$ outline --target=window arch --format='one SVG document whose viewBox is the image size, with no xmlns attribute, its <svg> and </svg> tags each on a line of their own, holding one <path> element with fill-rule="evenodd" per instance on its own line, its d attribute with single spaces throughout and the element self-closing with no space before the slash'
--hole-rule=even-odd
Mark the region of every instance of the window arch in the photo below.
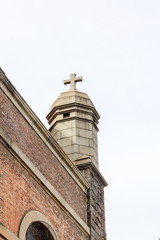
<svg viewBox="0 0 160 240">
<path fill-rule="evenodd" d="M 49 240 L 58 240 L 58 238 L 50 221 L 41 213 L 37 211 L 29 211 L 24 217 L 20 225 L 19 232 L 19 238 L 23 240 L 44 240 L 42 239 Z"/>
<path fill-rule="evenodd" d="M 32 222 L 28 228 L 26 232 L 26 237 L 25 235 L 26 240 L 45 240 L 43 239 L 48 240 L 54 240 L 54 239 L 51 233 L 46 225 L 47 224 L 45 224 L 41 222 L 35 221 L 37 222 Z"/>
</svg>

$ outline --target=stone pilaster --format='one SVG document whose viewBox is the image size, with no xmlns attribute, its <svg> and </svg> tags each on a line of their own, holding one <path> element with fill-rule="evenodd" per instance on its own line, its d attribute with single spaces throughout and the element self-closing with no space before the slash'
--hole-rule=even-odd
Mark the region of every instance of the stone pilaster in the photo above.
<svg viewBox="0 0 160 240">
<path fill-rule="evenodd" d="M 88 199 L 87 210 L 87 214 L 88 224 L 90 228 L 91 232 L 91 240 L 106 240 L 105 221 L 105 217 L 104 196 L 104 187 L 108 185 L 107 184 L 97 168 L 93 165 L 92 161 L 87 157 L 85 158 L 81 159 L 80 159 L 75 162 L 77 166 L 84 176 L 88 181 L 90 185 L 88 192 L 87 201 Z"/>
</svg>

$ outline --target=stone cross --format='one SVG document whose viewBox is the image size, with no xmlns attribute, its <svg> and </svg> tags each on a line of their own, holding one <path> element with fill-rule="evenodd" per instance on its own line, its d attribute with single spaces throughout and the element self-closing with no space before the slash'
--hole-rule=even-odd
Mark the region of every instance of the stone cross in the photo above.
<svg viewBox="0 0 160 240">
<path fill-rule="evenodd" d="M 70 90 L 76 90 L 76 82 L 80 82 L 83 81 L 82 77 L 76 77 L 76 76 L 75 72 L 74 74 L 70 74 L 70 79 L 66 80 L 64 80 L 64 84 L 66 85 L 67 84 L 71 84 L 71 86 Z"/>
</svg>

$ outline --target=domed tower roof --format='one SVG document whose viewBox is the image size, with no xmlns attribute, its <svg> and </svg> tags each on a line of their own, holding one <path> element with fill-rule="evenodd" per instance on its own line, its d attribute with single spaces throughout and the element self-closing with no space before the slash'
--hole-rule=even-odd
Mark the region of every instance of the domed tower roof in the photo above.
<svg viewBox="0 0 160 240">
<path fill-rule="evenodd" d="M 89 106 L 94 107 L 94 106 L 88 95 L 86 93 L 82 92 L 76 90 L 76 82 L 78 82 L 82 81 L 82 77 L 76 77 L 76 74 L 71 74 L 70 77 L 72 77 L 68 80 L 64 80 L 64 84 L 71 84 L 71 87 L 69 91 L 64 91 L 66 92 L 61 93 L 57 100 L 55 101 L 51 107 L 51 111 L 55 106 L 59 106 L 61 105 L 74 103 L 81 104 Z"/>
<path fill-rule="evenodd" d="M 60 94 L 60 95 L 54 102 L 51 107 L 51 112 L 47 115 L 47 119 L 50 125 L 50 130 L 52 134 L 57 141 L 68 155 L 74 161 L 83 156 L 86 155 L 93 159 L 93 163 L 98 167 L 98 160 L 97 137 L 97 133 L 98 129 L 97 125 L 100 117 L 96 110 L 94 105 L 89 97 L 86 93 L 76 90 L 76 82 L 82 81 L 82 77 L 76 78 L 76 74 L 71 74 L 71 79 L 64 81 L 64 84 L 71 84 L 71 89 Z"/>
<path fill-rule="evenodd" d="M 94 105 L 89 97 L 86 93 L 80 91 L 74 90 L 68 90 L 70 91 L 66 91 L 60 94 L 59 96 L 54 102 L 51 107 L 51 111 L 54 107 L 60 106 L 66 104 L 71 104 L 76 102 L 78 104 L 82 104 L 87 106 L 94 107 L 95 109 Z"/>
</svg>

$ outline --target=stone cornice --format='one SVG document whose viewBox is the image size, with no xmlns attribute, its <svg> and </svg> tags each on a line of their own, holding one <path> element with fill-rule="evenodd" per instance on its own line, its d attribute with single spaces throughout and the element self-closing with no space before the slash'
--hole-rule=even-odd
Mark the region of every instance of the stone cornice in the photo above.
<svg viewBox="0 0 160 240">
<path fill-rule="evenodd" d="M 56 106 L 48 113 L 47 117 L 46 117 L 50 125 L 54 119 L 55 119 L 57 115 L 62 114 L 64 112 L 80 112 L 84 114 L 92 117 L 94 125 L 97 127 L 98 121 L 100 118 L 99 114 L 98 113 L 94 107 L 85 105 L 84 104 L 80 104 L 75 102 L 75 103 L 66 104 L 58 106 Z M 86 118 L 85 119 L 86 121 Z"/>
<path fill-rule="evenodd" d="M 51 131 L 57 124 L 57 123 L 62 122 L 74 120 L 82 120 L 83 122 L 84 119 L 79 117 L 75 117 L 77 116 L 73 117 L 70 117 L 66 119 L 65 118 L 60 120 L 55 121 L 55 123 L 51 126 L 49 130 Z M 98 133 L 99 130 L 96 124 L 92 121 L 88 119 L 85 119 L 85 121 L 93 124 L 95 128 L 97 131 Z"/>
<path fill-rule="evenodd" d="M 66 109 L 70 108 L 74 108 L 74 107 L 85 110 L 86 113 L 88 111 L 93 113 L 96 117 L 97 121 L 101 118 L 100 117 L 96 109 L 95 108 L 95 107 L 87 105 L 74 102 L 73 103 L 65 104 L 57 106 L 56 106 L 52 109 L 48 115 L 50 114 L 54 114 L 54 112 L 56 112 L 58 110 L 62 110 L 66 108 Z"/>
<path fill-rule="evenodd" d="M 39 119 L 31 109 L 24 99 L 22 97 L 11 83 L 1 68 L 0 69 L 0 87 L 11 101 L 21 113 L 23 116 L 32 127 L 38 135 L 41 138 L 56 157 L 57 159 L 62 165 L 70 175 L 77 183 L 81 188 L 82 190 L 86 192 L 87 188 L 88 190 L 89 185 L 87 181 L 83 176 L 79 170 L 70 159 L 59 145 L 48 130 Z"/>
<path fill-rule="evenodd" d="M 81 170 L 88 168 L 91 168 L 93 171 L 94 169 L 94 171 L 100 180 L 102 184 L 104 187 L 108 186 L 108 184 L 102 175 L 99 171 L 94 165 L 92 162 L 93 161 L 89 158 L 91 157 L 85 156 L 83 157 L 82 158 L 77 160 L 74 162 L 77 167 Z"/>
</svg>

